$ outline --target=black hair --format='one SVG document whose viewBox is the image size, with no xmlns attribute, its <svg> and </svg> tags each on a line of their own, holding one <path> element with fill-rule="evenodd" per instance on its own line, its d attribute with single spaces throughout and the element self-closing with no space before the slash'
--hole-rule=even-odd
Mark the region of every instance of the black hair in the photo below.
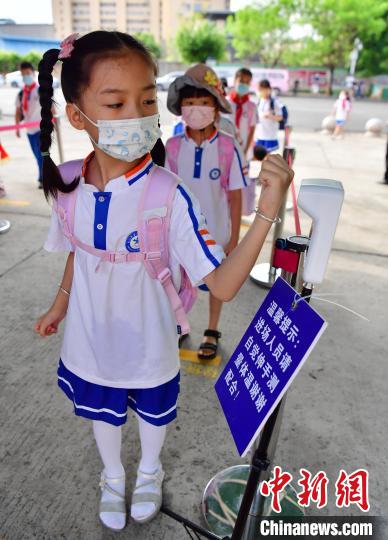
<svg viewBox="0 0 388 540">
<path fill-rule="evenodd" d="M 251 79 L 253 78 L 253 74 L 252 73 L 249 69 L 245 68 L 241 68 L 236 72 L 235 77 L 235 79 L 240 78 L 243 76 L 246 76 L 250 78 Z"/>
<path fill-rule="evenodd" d="M 74 42 L 74 48 L 69 57 L 62 60 L 61 84 L 66 103 L 77 103 L 84 89 L 88 86 L 93 66 L 100 58 L 117 57 L 130 51 L 139 55 L 153 68 L 156 76 L 157 72 L 157 66 L 151 54 L 146 47 L 130 35 L 115 31 L 95 31 L 82 36 Z M 52 144 L 53 120 L 52 109 L 53 103 L 53 82 L 52 71 L 58 59 L 60 49 L 51 49 L 45 52 L 39 64 L 39 89 L 41 110 L 40 137 L 40 149 L 43 154 L 43 187 L 46 199 L 50 196 L 56 198 L 58 190 L 65 193 L 73 191 L 79 184 L 79 177 L 68 184 L 64 182 L 58 168 L 48 153 Z M 156 161 L 159 162 L 158 156 L 161 152 L 158 140 Z"/>
<path fill-rule="evenodd" d="M 30 70 L 34 71 L 34 67 L 33 66 L 30 62 L 26 61 L 24 61 L 20 63 L 20 70 L 27 69 L 32 69 Z"/>
<path fill-rule="evenodd" d="M 198 88 L 193 86 L 187 85 L 186 84 L 179 92 L 179 98 L 180 103 L 184 98 L 192 98 L 209 97 L 209 96 L 213 98 L 216 104 L 218 104 L 217 98 L 210 92 L 204 88 Z"/>
<path fill-rule="evenodd" d="M 262 162 L 267 155 L 267 151 L 265 147 L 261 145 L 258 144 L 254 146 L 253 152 L 255 159 Z"/>
<path fill-rule="evenodd" d="M 269 81 L 270 80 L 264 79 L 259 82 L 259 88 L 267 89 L 271 89 L 271 85 Z"/>
</svg>

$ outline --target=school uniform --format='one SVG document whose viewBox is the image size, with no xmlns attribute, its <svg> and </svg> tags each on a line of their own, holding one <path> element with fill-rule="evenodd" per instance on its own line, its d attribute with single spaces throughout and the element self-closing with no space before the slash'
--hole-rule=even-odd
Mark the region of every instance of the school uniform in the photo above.
<svg viewBox="0 0 388 540">
<path fill-rule="evenodd" d="M 258 123 L 256 131 L 256 144 L 263 146 L 267 149 L 268 152 L 273 152 L 279 148 L 279 141 L 278 137 L 279 125 L 278 121 L 270 119 L 264 117 L 264 115 L 269 113 L 278 116 L 282 116 L 281 106 L 279 102 L 276 98 L 272 98 L 273 107 L 271 107 L 271 99 L 260 99 L 257 109 L 258 113 Z"/>
<path fill-rule="evenodd" d="M 238 116 L 238 123 L 237 120 L 237 115 L 238 105 L 233 100 L 229 99 L 230 104 L 232 108 L 232 120 L 236 128 L 237 132 L 237 136 L 244 150 L 247 143 L 250 130 L 256 126 L 258 122 L 258 117 L 256 104 L 249 100 L 241 104 L 241 112 Z"/>
<path fill-rule="evenodd" d="M 16 107 L 20 107 L 23 117 L 22 123 L 26 123 L 41 122 L 41 108 L 39 98 L 39 86 L 34 82 L 29 88 L 25 86 L 18 94 L 16 98 L 15 105 Z M 26 128 L 27 135 L 32 150 L 37 162 L 39 170 L 39 180 L 42 176 L 42 158 L 40 148 L 40 127 L 38 126 Z"/>
<path fill-rule="evenodd" d="M 335 108 L 335 114 L 336 124 L 340 126 L 344 125 L 350 112 L 352 107 L 351 102 L 351 101 L 345 98 L 346 99 L 337 99 L 334 106 Z"/>
<path fill-rule="evenodd" d="M 77 415 L 118 425 L 125 423 L 128 405 L 149 423 L 162 426 L 176 417 L 176 403 L 179 390 L 179 362 L 177 324 L 169 300 L 160 282 L 149 276 L 142 262 L 115 264 L 103 261 L 96 272 L 99 258 L 76 246 L 74 262 L 74 272 L 58 371 L 58 384 L 72 401 Z M 78 190 L 74 222 L 74 234 L 83 242 L 98 249 L 126 252 L 138 252 L 137 211 L 148 174 L 154 166 L 149 154 L 139 166 L 125 174 L 108 182 L 103 192 L 85 181 L 86 159 Z M 198 203 L 185 186 L 179 184 L 174 198 L 169 233 L 170 267 L 175 285 L 179 288 L 181 274 L 180 265 L 184 267 L 193 285 L 197 285 L 219 265 L 224 255 L 222 249 L 205 230 L 205 220 Z M 72 251 L 72 246 L 63 233 L 57 213 L 53 210 L 50 228 L 44 247 L 49 251 Z"/>
<path fill-rule="evenodd" d="M 177 136 L 181 137 L 177 163 L 178 167 L 177 173 L 184 183 L 200 202 L 201 208 L 206 220 L 206 228 L 217 243 L 224 247 L 229 243 L 231 231 L 230 210 L 227 194 L 220 181 L 221 171 L 220 166 L 218 141 L 219 133 L 216 129 L 211 137 L 207 139 L 199 146 L 185 132 Z M 228 190 L 231 191 L 244 188 L 247 184 L 245 175 L 247 171 L 244 157 L 239 147 L 234 143 L 234 151 L 231 166 Z M 166 168 L 171 169 L 167 154 Z"/>
</svg>

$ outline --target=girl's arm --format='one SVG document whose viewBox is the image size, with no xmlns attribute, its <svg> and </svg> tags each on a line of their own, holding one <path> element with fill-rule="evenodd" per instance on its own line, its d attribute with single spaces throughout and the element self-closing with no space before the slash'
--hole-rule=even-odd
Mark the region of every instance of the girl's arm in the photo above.
<svg viewBox="0 0 388 540">
<path fill-rule="evenodd" d="M 214 296 L 223 301 L 229 301 L 234 297 L 245 281 L 255 263 L 272 224 L 257 215 L 251 227 L 239 245 L 233 250 L 228 258 L 224 260 L 220 266 L 203 279 Z M 294 174 L 283 159 L 278 155 L 270 155 L 263 163 L 259 178 L 262 185 L 262 189 L 257 210 L 268 218 L 275 219 Z"/>
<path fill-rule="evenodd" d="M 50 309 L 43 315 L 39 318 L 34 328 L 36 332 L 42 336 L 42 337 L 50 335 L 57 332 L 59 323 L 63 320 L 66 315 L 69 299 L 69 295 L 58 288 L 58 292 Z M 61 287 L 70 293 L 73 278 L 74 264 L 74 252 L 70 252 L 68 256 L 63 276 L 61 283 Z"/>
<path fill-rule="evenodd" d="M 242 193 L 241 189 L 228 191 L 230 209 L 231 225 L 231 233 L 230 240 L 228 244 L 224 249 L 227 256 L 237 246 L 239 239 L 241 221 L 242 207 Z"/>
<path fill-rule="evenodd" d="M 244 151 L 245 155 L 246 155 L 252 143 L 256 126 L 252 126 L 251 128 L 250 126 L 247 142 Z"/>
</svg>

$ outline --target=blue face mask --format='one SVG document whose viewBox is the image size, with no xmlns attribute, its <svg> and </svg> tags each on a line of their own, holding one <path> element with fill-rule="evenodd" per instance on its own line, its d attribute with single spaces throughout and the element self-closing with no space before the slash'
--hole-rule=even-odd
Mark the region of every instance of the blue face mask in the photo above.
<svg viewBox="0 0 388 540">
<path fill-rule="evenodd" d="M 249 93 L 250 89 L 250 85 L 243 83 L 239 83 L 236 88 L 236 91 L 238 95 L 243 96 Z"/>
<path fill-rule="evenodd" d="M 23 75 L 23 81 L 25 85 L 29 86 L 33 84 L 34 82 L 34 76 L 29 74 L 30 75 Z"/>
</svg>

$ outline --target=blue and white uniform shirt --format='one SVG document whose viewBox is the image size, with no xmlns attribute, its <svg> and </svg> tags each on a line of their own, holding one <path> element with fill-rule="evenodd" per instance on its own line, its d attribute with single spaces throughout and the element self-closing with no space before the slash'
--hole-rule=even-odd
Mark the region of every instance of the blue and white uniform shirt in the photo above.
<svg viewBox="0 0 388 540">
<path fill-rule="evenodd" d="M 219 154 L 219 133 L 216 129 L 212 136 L 199 146 L 185 132 L 181 136 L 179 152 L 177 163 L 178 167 L 177 175 L 200 202 L 201 209 L 206 219 L 207 227 L 210 233 L 219 245 L 224 247 L 229 243 L 231 233 L 230 222 L 230 209 L 227 194 L 221 185 L 221 174 Z M 247 184 L 246 178 L 247 170 L 245 159 L 238 144 L 235 143 L 229 178 L 229 191 L 246 188 Z M 165 168 L 170 168 L 167 155 Z"/>
<path fill-rule="evenodd" d="M 97 272 L 95 271 L 99 258 L 77 247 L 75 248 L 74 273 L 61 353 L 62 360 L 67 369 L 83 379 L 97 384 L 118 388 L 151 388 L 164 384 L 176 376 L 179 371 L 179 363 L 176 320 L 168 298 L 160 282 L 149 277 L 143 262 L 119 263 L 102 262 Z M 125 174 L 108 182 L 103 193 L 93 185 L 86 183 L 83 174 L 78 189 L 74 226 L 74 233 L 82 242 L 103 250 L 138 253 L 137 211 L 147 176 L 154 165 L 149 154 L 139 166 Z M 180 265 L 184 267 L 193 285 L 197 285 L 219 265 L 224 256 L 223 249 L 211 238 L 197 200 L 183 185 L 179 185 L 173 203 L 169 236 L 170 266 L 175 284 L 180 285 Z M 50 229 L 44 246 L 47 251 L 70 251 L 71 246 L 62 231 L 57 214 L 53 210 Z"/>
</svg>

